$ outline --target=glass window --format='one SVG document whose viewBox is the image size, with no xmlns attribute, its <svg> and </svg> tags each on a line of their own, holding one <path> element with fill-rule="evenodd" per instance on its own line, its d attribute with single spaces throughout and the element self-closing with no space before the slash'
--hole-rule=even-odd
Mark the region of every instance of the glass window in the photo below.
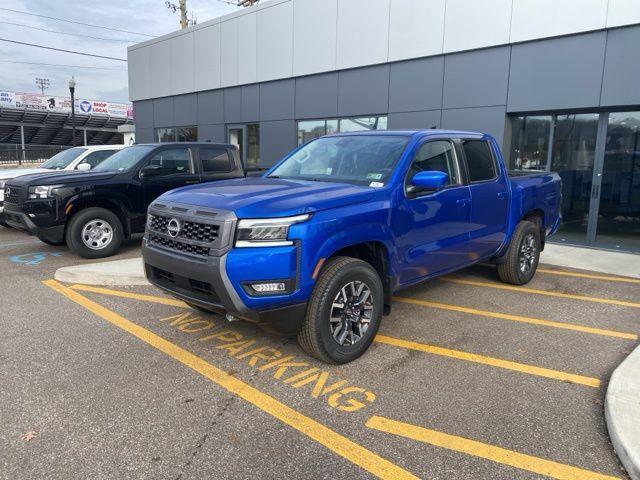
<svg viewBox="0 0 640 480">
<path fill-rule="evenodd" d="M 178 127 L 174 130 L 176 130 L 176 137 L 178 142 L 197 141 L 197 127 L 193 126 L 187 127 Z"/>
<path fill-rule="evenodd" d="M 490 180 L 496 178 L 497 172 L 495 162 L 488 142 L 481 140 L 464 140 L 462 144 L 467 162 L 469 173 L 470 181 L 474 182 Z"/>
<path fill-rule="evenodd" d="M 157 142 L 176 142 L 176 133 L 174 128 L 157 128 L 156 131 Z"/>
<path fill-rule="evenodd" d="M 510 156 L 510 160 L 511 168 L 517 170 L 547 170 L 550 131 L 552 123 L 552 116 L 521 116 L 511 118 L 512 134 Z"/>
<path fill-rule="evenodd" d="M 458 170 L 453 147 L 451 143 L 447 141 L 432 141 L 422 145 L 416 154 L 408 178 L 412 178 L 416 173 L 424 171 L 440 171 L 448 174 L 448 180 L 447 185 L 454 185 L 460 183 L 460 178 Z"/>
<path fill-rule="evenodd" d="M 383 130 L 387 129 L 387 116 L 376 116 L 374 117 L 364 117 L 344 119 L 340 119 L 339 130 L 341 132 L 363 131 L 370 130 Z"/>
<path fill-rule="evenodd" d="M 302 121 L 298 122 L 298 145 L 301 145 L 309 141 L 327 134 L 326 123 L 328 123 L 324 120 L 313 120 L 309 121 Z"/>
<path fill-rule="evenodd" d="M 231 165 L 228 150 L 224 148 L 211 146 L 213 147 L 204 147 L 200 148 L 200 157 L 202 164 L 203 172 L 227 172 L 231 170 Z"/>
<path fill-rule="evenodd" d="M 337 137 L 323 137 L 312 141 L 301 148 L 288 158 L 271 173 L 270 177 L 276 177 L 305 180 L 345 183 L 360 185 L 368 185 L 374 182 L 382 184 L 389 178 L 408 141 L 408 137 L 397 135 L 379 136 L 365 135 Z"/>
<path fill-rule="evenodd" d="M 89 154 L 82 160 L 81 164 L 89 164 L 91 167 L 91 169 L 95 168 L 96 166 L 109 157 L 114 154 L 118 150 L 99 150 L 93 152 Z"/>
<path fill-rule="evenodd" d="M 260 160 L 260 137 L 259 124 L 247 124 L 247 153 L 245 161 L 248 167 L 258 167 Z"/>
<path fill-rule="evenodd" d="M 157 147 L 150 145 L 136 145 L 124 148 L 116 152 L 93 169 L 95 171 L 124 171 L 129 170 L 137 166 L 144 157 Z"/>
<path fill-rule="evenodd" d="M 160 175 L 186 174 L 193 173 L 193 170 L 190 158 L 189 148 L 170 148 L 161 151 L 152 157 L 148 165 L 156 165 L 161 166 Z"/>
<path fill-rule="evenodd" d="M 75 147 L 70 149 L 64 150 L 57 154 L 52 157 L 41 166 L 40 168 L 55 170 L 62 170 L 68 166 L 87 150 L 86 148 Z"/>
</svg>

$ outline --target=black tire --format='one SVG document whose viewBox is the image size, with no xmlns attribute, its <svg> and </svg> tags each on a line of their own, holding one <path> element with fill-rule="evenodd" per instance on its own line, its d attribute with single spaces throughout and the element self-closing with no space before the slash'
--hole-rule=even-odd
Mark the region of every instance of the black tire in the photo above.
<svg viewBox="0 0 640 480">
<path fill-rule="evenodd" d="M 116 253 L 120 246 L 124 238 L 124 233 L 122 224 L 116 214 L 107 209 L 96 207 L 93 207 L 82 210 L 73 216 L 67 227 L 66 234 L 66 242 L 69 248 L 81 257 L 90 259 L 103 258 L 108 257 Z M 86 239 L 87 232 L 86 229 L 90 222 L 97 222 L 97 225 L 111 232 L 111 236 L 109 241 L 102 242 L 102 239 L 97 239 L 94 248 L 89 247 L 83 240 L 84 235 Z M 89 237 L 86 241 L 91 244 L 91 240 Z"/>
<path fill-rule="evenodd" d="M 499 277 L 503 282 L 518 285 L 523 285 L 529 282 L 533 277 L 536 271 L 539 260 L 541 248 L 540 231 L 538 227 L 535 223 L 528 221 L 521 221 L 517 226 L 512 237 L 511 241 L 503 262 L 498 264 L 498 273 Z"/>
<path fill-rule="evenodd" d="M 322 361 L 333 364 L 343 364 L 354 360 L 362 355 L 370 345 L 378 331 L 384 308 L 384 294 L 382 282 L 376 270 L 369 264 L 363 261 L 348 257 L 337 257 L 330 260 L 323 269 L 310 298 L 305 318 L 298 332 L 297 339 L 302 348 L 310 355 Z M 333 337 L 330 319 L 332 313 L 334 302 L 342 291 L 350 286 L 351 282 L 359 286 L 364 284 L 370 293 L 366 300 L 370 318 L 365 323 L 369 325 L 359 338 L 354 341 L 354 334 L 350 334 L 350 345 L 341 344 Z M 358 327 L 343 318 L 336 330 L 340 328 L 349 330 Z M 363 310 L 358 318 L 362 318 Z"/>
</svg>

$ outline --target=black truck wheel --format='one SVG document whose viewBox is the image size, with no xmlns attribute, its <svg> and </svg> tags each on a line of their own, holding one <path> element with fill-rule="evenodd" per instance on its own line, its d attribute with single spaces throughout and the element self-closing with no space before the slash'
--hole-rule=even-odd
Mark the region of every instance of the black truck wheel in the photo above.
<svg viewBox="0 0 640 480">
<path fill-rule="evenodd" d="M 517 226 L 514 232 L 508 249 L 503 262 L 498 264 L 498 273 L 500 278 L 503 282 L 518 285 L 522 285 L 528 283 L 534 275 L 538 265 L 541 250 L 540 231 L 538 227 L 535 223 L 528 221 L 521 221 Z"/>
<path fill-rule="evenodd" d="M 117 215 L 107 209 L 96 207 L 91 207 L 80 211 L 69 222 L 66 233 L 66 243 L 71 250 L 82 257 L 91 259 L 108 257 L 116 253 L 124 238 L 124 233 L 122 225 Z"/>
<path fill-rule="evenodd" d="M 324 267 L 312 293 L 308 306 L 306 316 L 298 332 L 298 341 L 303 349 L 312 356 L 327 363 L 340 364 L 350 362 L 361 356 L 371 344 L 379 327 L 383 311 L 384 296 L 382 282 L 376 270 L 369 264 L 363 261 L 348 257 L 335 257 Z"/>
</svg>

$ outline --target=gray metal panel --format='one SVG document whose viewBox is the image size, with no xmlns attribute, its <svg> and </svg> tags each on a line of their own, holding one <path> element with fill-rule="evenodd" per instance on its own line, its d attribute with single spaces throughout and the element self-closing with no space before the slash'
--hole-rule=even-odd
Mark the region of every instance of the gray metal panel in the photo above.
<svg viewBox="0 0 640 480">
<path fill-rule="evenodd" d="M 259 85 L 250 85 L 248 86 L 243 86 L 241 96 L 241 122 L 251 122 L 258 121 L 259 117 L 260 96 Z"/>
<path fill-rule="evenodd" d="M 338 115 L 365 115 L 377 113 L 386 113 L 388 108 L 389 78 L 390 67 L 388 64 L 338 72 Z"/>
<path fill-rule="evenodd" d="M 241 96 L 242 91 L 241 87 L 237 87 L 233 88 L 227 88 L 223 90 L 224 108 L 224 117 L 225 123 L 237 123 L 242 121 L 241 108 Z"/>
<path fill-rule="evenodd" d="M 179 126 L 189 126 L 197 124 L 197 103 L 198 99 L 196 94 L 189 94 L 185 95 L 181 95 L 174 97 L 174 125 Z"/>
<path fill-rule="evenodd" d="M 506 111 L 504 106 L 486 107 L 445 110 L 442 111 L 442 128 L 448 129 L 474 131 L 491 134 L 495 137 L 499 145 L 502 145 L 506 119 Z"/>
<path fill-rule="evenodd" d="M 290 151 L 297 146 L 296 138 L 295 121 L 291 120 L 275 121 L 261 122 L 260 127 L 260 166 L 270 166 L 272 165 Z"/>
<path fill-rule="evenodd" d="M 137 101 L 133 102 L 134 116 L 134 122 L 137 128 L 152 128 L 154 125 L 153 100 L 144 100 L 142 101 Z"/>
<path fill-rule="evenodd" d="M 388 128 L 396 130 L 403 129 L 427 129 L 440 126 L 441 116 L 441 110 L 437 110 L 423 111 L 390 113 L 388 116 Z"/>
<path fill-rule="evenodd" d="M 635 27 L 618 29 L 608 31 L 604 72 L 601 99 L 601 105 L 605 106 L 620 105 L 635 105 L 640 104 L 640 58 L 640 25 Z"/>
<path fill-rule="evenodd" d="M 392 64 L 390 68 L 389 97 L 389 112 L 409 112 L 413 111 L 438 109 L 442 107 L 442 89 L 444 62 L 444 56 L 407 61 Z"/>
<path fill-rule="evenodd" d="M 260 120 L 275 120 L 290 119 L 294 118 L 295 84 L 295 80 L 291 79 L 260 84 Z"/>
<path fill-rule="evenodd" d="M 197 109 L 197 124 L 217 124 L 224 123 L 224 115 L 223 92 L 222 90 L 218 90 L 214 91 L 198 92 Z"/>
<path fill-rule="evenodd" d="M 445 56 L 444 73 L 443 108 L 455 108 L 506 105 L 509 73 L 510 47 L 499 47 L 489 49 L 473 51 Z"/>
<path fill-rule="evenodd" d="M 138 128 L 136 125 L 136 131 L 135 136 L 137 144 L 146 143 L 151 143 L 157 141 L 154 137 L 154 128 Z"/>
<path fill-rule="evenodd" d="M 599 105 L 606 38 L 606 31 L 546 40 L 512 46 L 508 102 L 507 109 L 511 112 L 570 108 L 595 107 Z"/>
<path fill-rule="evenodd" d="M 198 125 L 198 141 L 226 142 L 225 133 L 225 126 L 222 124 L 218 124 L 216 125 Z"/>
<path fill-rule="evenodd" d="M 153 99 L 154 121 L 154 127 L 163 127 L 174 126 L 174 97 L 165 97 L 161 98 Z"/>
<path fill-rule="evenodd" d="M 335 117 L 338 113 L 338 73 L 329 73 L 299 78 L 295 80 L 296 84 L 295 99 L 295 114 L 296 118 L 316 118 Z"/>
</svg>

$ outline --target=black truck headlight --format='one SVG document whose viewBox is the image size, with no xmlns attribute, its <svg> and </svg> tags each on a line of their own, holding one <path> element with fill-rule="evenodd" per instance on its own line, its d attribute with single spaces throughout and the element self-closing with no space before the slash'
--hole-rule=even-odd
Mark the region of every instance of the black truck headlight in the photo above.
<svg viewBox="0 0 640 480">
<path fill-rule="evenodd" d="M 34 186 L 29 188 L 29 192 L 28 199 L 39 199 L 50 198 L 52 190 L 56 186 Z"/>
<path fill-rule="evenodd" d="M 294 224 L 306 221 L 311 215 L 305 214 L 291 217 L 264 219 L 243 219 L 238 222 L 235 246 L 240 247 L 288 246 L 294 243 L 288 239 L 289 227 Z"/>
</svg>

